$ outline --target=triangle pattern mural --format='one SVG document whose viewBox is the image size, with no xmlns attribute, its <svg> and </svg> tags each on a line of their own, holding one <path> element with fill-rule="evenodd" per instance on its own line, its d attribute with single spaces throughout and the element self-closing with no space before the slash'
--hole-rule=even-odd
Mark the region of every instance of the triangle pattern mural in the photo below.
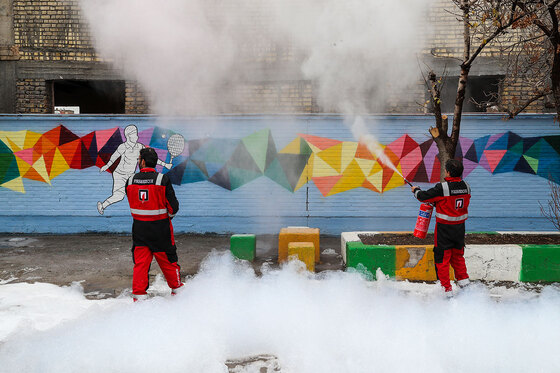
<svg viewBox="0 0 560 373">
<path fill-rule="evenodd" d="M 405 184 L 403 177 L 414 183 L 438 182 L 440 166 L 437 147 L 432 139 L 419 143 L 406 133 L 387 145 L 379 144 L 384 154 L 383 160 L 373 153 L 362 142 L 344 141 L 307 134 L 300 134 L 281 149 L 277 148 L 271 129 L 263 129 L 239 139 L 221 138 L 186 139 L 179 133 L 159 127 L 138 130 L 138 139 L 125 137 L 123 127 L 95 131 L 79 136 L 61 124 L 43 134 L 31 131 L 0 131 L 0 187 L 25 194 L 25 184 L 30 180 L 51 185 L 51 180 L 71 169 L 80 170 L 95 166 L 101 168 L 109 163 L 108 172 L 117 170 L 122 159 L 134 162 L 140 149 L 146 145 L 155 149 L 161 161 L 159 166 L 175 185 L 203 182 L 210 182 L 228 190 L 240 188 L 258 178 L 265 177 L 293 193 L 311 182 L 324 197 L 359 188 L 383 193 Z M 465 177 L 479 166 L 493 174 L 516 172 L 531 174 L 560 183 L 560 136 L 523 137 L 510 131 L 472 139 L 460 137 L 455 157 L 463 161 Z M 171 160 L 170 148 L 175 154 Z"/>
</svg>

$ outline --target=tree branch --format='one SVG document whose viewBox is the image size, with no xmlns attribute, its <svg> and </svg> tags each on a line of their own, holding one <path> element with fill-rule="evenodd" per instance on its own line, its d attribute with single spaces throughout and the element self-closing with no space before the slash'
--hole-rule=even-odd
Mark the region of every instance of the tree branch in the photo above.
<svg viewBox="0 0 560 373">
<path fill-rule="evenodd" d="M 537 19 L 533 23 L 542 30 L 545 35 L 549 37 L 552 35 L 552 32 L 544 23 Z"/>
<path fill-rule="evenodd" d="M 513 2 L 510 17 L 507 23 L 497 28 L 488 38 L 484 39 L 482 43 L 478 47 L 475 52 L 471 55 L 469 59 L 462 64 L 470 68 L 470 66 L 476 58 L 482 51 L 487 44 L 502 33 L 506 29 L 515 23 L 527 16 L 527 15 L 531 13 L 526 11 L 517 17 L 515 17 L 515 10 L 520 3 L 517 1 Z"/>
<path fill-rule="evenodd" d="M 434 107 L 434 116 L 435 114 L 436 127 L 438 130 L 442 128 L 443 120 L 442 118 L 441 107 L 440 91 L 438 85 L 437 78 L 434 72 L 430 70 L 428 77 L 429 82 L 429 86 L 431 97 Z"/>
<path fill-rule="evenodd" d="M 454 59 L 461 62 L 464 60 L 458 57 L 450 56 L 445 55 L 445 56 L 438 55 L 434 50 L 434 48 L 433 47 L 430 51 L 430 53 L 433 57 L 438 58 Z"/>
<path fill-rule="evenodd" d="M 462 19 L 463 23 L 463 34 L 464 42 L 463 61 L 463 65 L 466 63 L 464 62 L 469 60 L 471 46 L 470 29 L 469 16 L 470 8 L 470 4 L 465 0 L 462 4 L 463 15 Z"/>
<path fill-rule="evenodd" d="M 554 225 L 556 229 L 560 230 L 560 186 L 553 181 L 554 180 L 549 180 L 549 184 L 551 189 L 550 198 L 547 204 L 547 208 L 543 206 L 539 200 L 539 202 L 541 213 Z"/>
<path fill-rule="evenodd" d="M 537 18 L 533 23 L 543 31 L 543 33 L 549 37 L 551 36 L 552 32 L 541 20 Z M 519 4 L 519 6 L 526 14 L 530 13 L 525 4 Z"/>
<path fill-rule="evenodd" d="M 447 115 L 443 115 L 442 118 L 442 130 L 447 136 L 448 130 L 448 117 Z"/>
<path fill-rule="evenodd" d="M 548 10 L 551 17 L 553 31 L 552 29 L 552 34 L 555 34 L 555 37 L 558 37 L 558 33 L 559 31 L 558 27 L 559 25 L 558 18 L 555 7 L 560 3 L 560 0 L 557 0 L 548 5 Z"/>
</svg>

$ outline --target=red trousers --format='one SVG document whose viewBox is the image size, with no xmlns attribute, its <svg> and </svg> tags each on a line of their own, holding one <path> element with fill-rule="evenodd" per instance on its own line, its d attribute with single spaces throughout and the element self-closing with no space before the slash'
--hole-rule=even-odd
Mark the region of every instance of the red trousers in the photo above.
<svg viewBox="0 0 560 373">
<path fill-rule="evenodd" d="M 145 294 L 149 286 L 149 271 L 153 257 L 155 256 L 157 262 L 163 273 L 168 285 L 172 289 L 176 289 L 182 286 L 180 275 L 180 267 L 177 262 L 171 263 L 168 258 L 167 254 L 164 252 L 152 252 L 147 246 L 136 246 L 134 249 L 134 261 L 133 276 L 132 293 L 136 295 L 141 295 Z"/>
<path fill-rule="evenodd" d="M 454 268 L 455 277 L 458 281 L 469 278 L 464 257 L 464 248 L 460 249 L 449 249 L 443 250 L 443 260 L 439 263 L 438 256 L 436 253 L 436 268 L 439 281 L 446 292 L 452 290 L 449 274 L 449 268 L 450 264 Z"/>
</svg>

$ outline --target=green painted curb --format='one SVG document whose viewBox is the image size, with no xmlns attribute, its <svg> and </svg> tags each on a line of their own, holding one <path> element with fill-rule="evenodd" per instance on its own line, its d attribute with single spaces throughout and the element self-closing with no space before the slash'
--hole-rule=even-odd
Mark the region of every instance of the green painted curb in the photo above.
<svg viewBox="0 0 560 373">
<path fill-rule="evenodd" d="M 230 239 L 230 249 L 232 254 L 236 257 L 243 260 L 254 261 L 256 254 L 256 236 L 253 234 L 238 234 L 236 235 L 232 235 Z"/>
<path fill-rule="evenodd" d="M 358 271 L 363 273 L 369 278 L 376 279 L 376 271 L 379 267 L 383 273 L 391 277 L 395 277 L 396 250 L 395 246 L 378 245 L 365 245 L 360 242 L 348 242 L 346 246 L 346 261 L 347 268 L 353 268 Z"/>
<path fill-rule="evenodd" d="M 523 251 L 520 275 L 520 281 L 527 282 L 537 282 L 541 281 L 546 282 L 560 282 L 560 245 L 520 245 Z"/>
</svg>

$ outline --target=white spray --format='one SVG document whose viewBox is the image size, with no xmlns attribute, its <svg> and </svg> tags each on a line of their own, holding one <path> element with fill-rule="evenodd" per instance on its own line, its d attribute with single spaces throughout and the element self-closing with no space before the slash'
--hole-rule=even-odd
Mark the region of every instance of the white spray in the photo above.
<svg viewBox="0 0 560 373">
<path fill-rule="evenodd" d="M 390 168 L 395 172 L 402 177 L 405 182 L 412 186 L 412 185 L 403 175 L 394 164 L 391 160 L 386 154 L 384 149 L 381 145 L 377 139 L 373 134 L 369 133 L 364 121 L 363 117 L 357 116 L 354 120 L 350 126 L 353 136 L 361 143 L 365 144 L 370 152 L 374 155 L 377 161 Z"/>
</svg>

